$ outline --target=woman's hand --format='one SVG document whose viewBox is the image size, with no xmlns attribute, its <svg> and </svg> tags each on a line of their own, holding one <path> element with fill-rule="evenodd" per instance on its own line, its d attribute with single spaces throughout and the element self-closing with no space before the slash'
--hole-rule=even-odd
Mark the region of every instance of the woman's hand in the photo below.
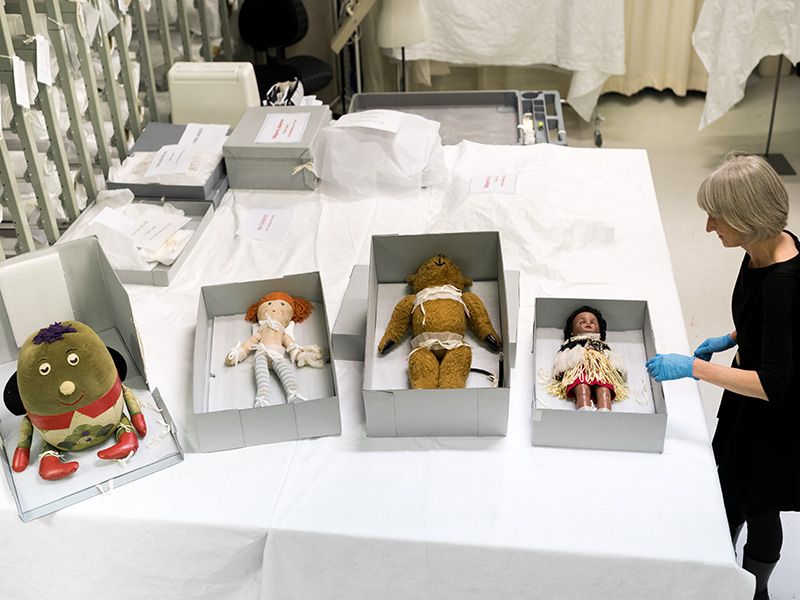
<svg viewBox="0 0 800 600">
<path fill-rule="evenodd" d="M 695 357 L 688 356 L 677 354 L 656 354 L 656 356 L 646 362 L 646 367 L 650 376 L 658 382 L 693 377 L 693 365 Z"/>
<path fill-rule="evenodd" d="M 710 361 L 713 353 L 722 352 L 736 346 L 737 342 L 728 334 L 723 336 L 708 338 L 698 346 L 694 353 L 694 356 L 706 362 Z"/>
</svg>

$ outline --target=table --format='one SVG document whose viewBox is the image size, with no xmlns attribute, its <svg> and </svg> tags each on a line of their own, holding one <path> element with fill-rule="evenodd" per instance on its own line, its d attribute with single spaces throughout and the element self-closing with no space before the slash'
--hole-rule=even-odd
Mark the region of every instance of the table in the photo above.
<svg viewBox="0 0 800 600">
<path fill-rule="evenodd" d="M 3 536 L 0 596 L 7 598 L 78 597 L 100 585 L 120 598 L 284 599 L 289 598 L 449 598 L 526 597 L 614 599 L 751 599 L 754 579 L 735 565 L 696 382 L 665 382 L 669 416 L 664 454 L 587 451 L 531 447 L 529 428 L 531 393 L 534 383 L 531 354 L 532 306 L 537 295 L 648 299 L 659 351 L 689 352 L 646 154 L 639 150 L 574 149 L 552 145 L 488 146 L 466 142 L 445 148 L 449 181 L 409 197 L 378 196 L 346 201 L 315 192 L 229 192 L 183 270 L 168 288 L 127 286 L 142 339 L 151 387 L 158 387 L 176 423 L 186 454 L 185 462 L 25 525 L 19 520 L 6 485 L 0 493 L 0 526 Z M 336 316 L 352 265 L 366 262 L 372 234 L 500 230 L 506 268 L 520 270 L 521 302 L 517 362 L 513 372 L 508 436 L 501 438 L 366 438 L 360 388 L 362 362 L 336 361 L 342 421 L 342 435 L 207 454 L 199 453 L 192 420 L 191 375 L 194 328 L 200 285 L 278 277 L 292 272 L 320 271 L 331 320 Z M 285 242 L 261 242 L 233 235 L 252 206 L 291 207 L 295 214 Z M 475 174 L 517 173 L 517 194 L 467 195 L 468 182 Z"/>
<path fill-rule="evenodd" d="M 794 0 L 783 2 L 753 2 L 749 0 L 705 0 L 692 37 L 694 47 L 709 74 L 706 99 L 699 127 L 701 129 L 719 118 L 744 97 L 744 91 L 747 79 L 763 57 L 784 54 L 793 64 L 800 61 L 800 1 Z"/>
<path fill-rule="evenodd" d="M 570 104 L 585 121 L 590 119 L 604 82 L 610 75 L 624 75 L 625 69 L 624 0 L 539 0 L 519 4 L 498 0 L 429 0 L 424 3 L 430 26 L 430 37 L 425 41 L 405 48 L 405 60 L 432 60 L 459 65 L 480 66 L 514 66 L 551 65 L 574 72 L 567 98 Z M 394 57 L 400 58 L 399 48 Z"/>
</svg>

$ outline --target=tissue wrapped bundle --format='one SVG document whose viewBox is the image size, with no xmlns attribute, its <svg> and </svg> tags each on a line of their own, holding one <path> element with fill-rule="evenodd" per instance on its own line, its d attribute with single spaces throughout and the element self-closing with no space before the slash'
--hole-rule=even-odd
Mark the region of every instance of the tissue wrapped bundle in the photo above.
<svg viewBox="0 0 800 600">
<path fill-rule="evenodd" d="M 220 155 L 196 150 L 187 162 L 187 170 L 180 172 L 163 172 L 153 171 L 153 162 L 158 156 L 159 152 L 137 152 L 129 156 L 120 166 L 111 168 L 109 172 L 109 181 L 117 183 L 155 183 L 171 185 L 188 185 L 203 186 L 209 179 L 220 164 Z"/>
<path fill-rule="evenodd" d="M 417 115 L 388 110 L 370 110 L 343 116 L 330 126 L 322 129 L 316 139 L 312 148 L 314 171 L 319 179 L 345 195 L 358 196 L 378 192 L 401 192 L 415 190 L 444 181 L 447 174 L 438 122 Z"/>
</svg>

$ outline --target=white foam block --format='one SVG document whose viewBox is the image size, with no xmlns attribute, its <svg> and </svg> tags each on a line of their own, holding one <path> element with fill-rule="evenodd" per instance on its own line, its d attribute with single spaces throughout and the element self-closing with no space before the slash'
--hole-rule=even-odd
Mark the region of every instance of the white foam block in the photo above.
<svg viewBox="0 0 800 600">
<path fill-rule="evenodd" d="M 17 264 L 4 266 L 0 273 L 0 291 L 11 325 L 17 347 L 21 347 L 30 334 L 57 321 L 75 319 L 59 254 L 55 253 L 23 261 Z"/>
</svg>

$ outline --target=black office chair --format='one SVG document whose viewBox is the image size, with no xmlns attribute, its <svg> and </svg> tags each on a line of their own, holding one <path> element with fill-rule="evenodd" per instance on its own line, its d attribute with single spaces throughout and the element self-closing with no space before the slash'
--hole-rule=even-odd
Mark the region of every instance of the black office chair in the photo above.
<svg viewBox="0 0 800 600">
<path fill-rule="evenodd" d="M 256 51 L 267 52 L 267 63 L 254 65 L 260 98 L 264 98 L 270 87 L 277 82 L 289 81 L 296 77 L 301 81 L 306 94 L 311 94 L 322 89 L 332 81 L 333 71 L 330 65 L 315 57 L 306 55 L 285 57 L 285 48 L 295 44 L 304 38 L 308 30 L 308 17 L 302 0 L 245 0 L 240 7 L 238 22 L 241 38 Z"/>
</svg>

